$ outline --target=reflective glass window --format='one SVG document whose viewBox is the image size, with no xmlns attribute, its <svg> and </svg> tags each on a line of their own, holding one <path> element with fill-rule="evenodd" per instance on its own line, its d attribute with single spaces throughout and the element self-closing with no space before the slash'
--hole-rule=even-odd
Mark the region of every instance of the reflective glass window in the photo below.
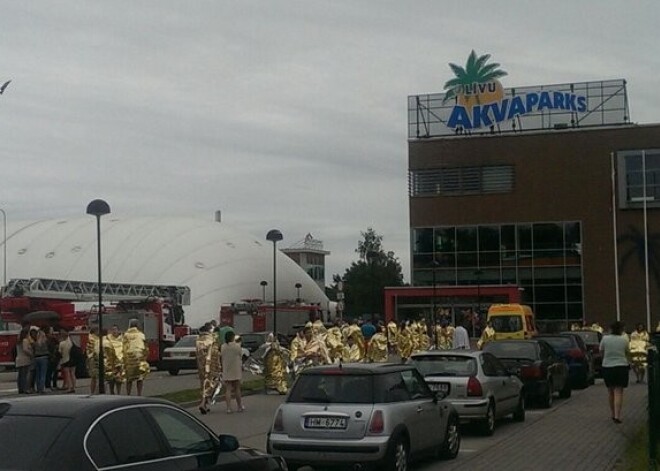
<svg viewBox="0 0 660 471">
<path fill-rule="evenodd" d="M 445 252 L 453 253 L 456 249 L 456 230 L 452 227 L 447 228 L 436 228 L 434 233 L 435 235 L 435 252 Z"/>
<path fill-rule="evenodd" d="M 477 232 L 476 227 L 460 227 L 456 229 L 456 243 L 458 252 L 477 251 Z"/>
<path fill-rule="evenodd" d="M 412 235 L 413 253 L 433 253 L 433 228 L 418 228 L 412 230 Z"/>
<path fill-rule="evenodd" d="M 478 230 L 479 246 L 479 251 L 500 251 L 500 235 L 499 226 L 479 226 Z"/>
<path fill-rule="evenodd" d="M 545 223 L 537 224 L 539 223 L 533 225 L 533 246 L 534 250 L 555 249 L 562 249 L 564 246 L 564 241 L 563 239 L 564 235 L 563 224 L 559 223 Z"/>
</svg>

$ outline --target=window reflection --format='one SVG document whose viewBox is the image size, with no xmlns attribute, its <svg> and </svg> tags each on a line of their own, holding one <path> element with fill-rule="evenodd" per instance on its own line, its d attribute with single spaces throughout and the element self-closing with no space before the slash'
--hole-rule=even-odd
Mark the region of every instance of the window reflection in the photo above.
<svg viewBox="0 0 660 471">
<path fill-rule="evenodd" d="M 581 222 L 577 221 L 494 225 L 423 228 L 414 228 L 411 235 L 413 246 L 413 285 L 430 285 L 433 277 L 433 259 L 436 263 L 435 275 L 436 282 L 443 285 L 506 284 L 516 284 L 522 288 L 523 302 L 531 305 L 540 319 L 579 319 L 583 310 Z M 660 167 L 658 173 L 658 184 L 660 189 Z M 476 273 L 478 269 L 481 273 L 478 280 Z"/>
</svg>

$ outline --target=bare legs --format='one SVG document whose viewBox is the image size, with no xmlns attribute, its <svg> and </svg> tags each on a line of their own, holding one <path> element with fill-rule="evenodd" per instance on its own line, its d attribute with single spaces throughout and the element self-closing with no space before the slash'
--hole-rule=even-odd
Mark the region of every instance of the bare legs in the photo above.
<svg viewBox="0 0 660 471">
<path fill-rule="evenodd" d="M 143 380 L 138 380 L 136 381 L 137 387 L 137 394 L 138 396 L 142 396 L 143 388 Z M 132 391 L 132 389 L 133 381 L 127 381 L 126 384 L 126 394 L 130 396 Z"/>
<path fill-rule="evenodd" d="M 225 397 L 227 408 L 227 412 L 230 413 L 231 411 L 231 407 L 232 389 L 233 391 L 239 413 L 245 410 L 242 404 L 240 380 L 236 380 L 234 381 L 225 381 Z"/>
<path fill-rule="evenodd" d="M 620 423 L 621 419 L 621 413 L 623 402 L 623 387 L 612 387 L 608 389 L 608 396 L 610 409 L 612 418 L 615 422 Z"/>
</svg>

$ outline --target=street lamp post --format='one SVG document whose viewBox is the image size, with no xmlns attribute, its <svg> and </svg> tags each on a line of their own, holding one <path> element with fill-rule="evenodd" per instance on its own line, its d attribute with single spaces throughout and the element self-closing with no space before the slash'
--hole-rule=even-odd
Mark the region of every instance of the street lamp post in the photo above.
<svg viewBox="0 0 660 471">
<path fill-rule="evenodd" d="M 432 311 L 431 318 L 432 328 L 434 328 L 436 323 L 436 269 L 439 264 L 439 262 L 434 258 L 432 262 L 433 267 L 432 274 L 432 282 L 433 286 L 432 287 L 433 291 L 432 296 Z"/>
<path fill-rule="evenodd" d="M 480 288 L 481 282 L 480 280 L 483 273 L 482 269 L 477 269 L 474 274 L 476 275 L 477 279 L 477 316 L 480 320 L 481 314 L 481 305 Z M 473 338 L 475 335 L 475 326 L 474 319 L 473 317 L 472 326 L 472 330 Z"/>
<path fill-rule="evenodd" d="M 2 213 L 3 221 L 3 288 L 7 288 L 7 218 L 6 213 L 4 209 L 0 209 L 0 213 Z"/>
<path fill-rule="evenodd" d="M 102 279 L 101 256 L 101 237 L 100 220 L 102 216 L 110 213 L 110 208 L 107 202 L 100 199 L 96 199 L 89 203 L 86 210 L 87 214 L 95 216 L 97 223 L 97 251 L 98 273 L 98 318 L 99 340 L 99 363 L 98 368 L 99 394 L 105 394 L 105 375 L 104 360 L 103 337 L 103 327 L 102 296 Z"/>
<path fill-rule="evenodd" d="M 260 283 L 260 284 L 262 288 L 262 302 L 265 303 L 266 301 L 266 287 L 268 284 L 268 282 L 264 280 L 263 279 Z"/>
<path fill-rule="evenodd" d="M 273 242 L 273 332 L 276 337 L 277 335 L 277 303 L 276 280 L 276 276 L 277 272 L 276 265 L 276 246 L 277 242 L 283 240 L 282 232 L 276 229 L 273 229 L 268 232 L 266 236 L 266 240 Z"/>
<path fill-rule="evenodd" d="M 296 302 L 300 303 L 301 302 L 300 291 L 302 287 L 302 284 L 299 282 L 298 281 L 295 285 L 295 287 L 297 291 L 297 297 Z"/>
</svg>

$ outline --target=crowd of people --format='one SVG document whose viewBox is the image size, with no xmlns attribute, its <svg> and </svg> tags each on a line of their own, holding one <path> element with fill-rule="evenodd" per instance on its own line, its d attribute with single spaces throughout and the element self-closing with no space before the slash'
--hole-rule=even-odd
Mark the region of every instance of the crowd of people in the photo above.
<svg viewBox="0 0 660 471">
<path fill-rule="evenodd" d="M 96 394 L 99 389 L 99 365 L 100 341 L 98 329 L 94 326 L 89 330 L 84 351 L 72 339 L 69 331 L 62 329 L 58 331 L 51 327 L 40 328 L 34 325 L 27 324 L 22 327 L 16 347 L 17 385 L 19 394 L 43 394 L 49 392 L 76 393 L 76 371 L 84 366 L 90 378 L 90 394 Z M 148 362 L 148 348 L 144 334 L 139 328 L 138 319 L 131 319 L 127 330 L 123 334 L 115 324 L 108 332 L 104 328 L 103 337 L 104 365 L 104 380 L 108 386 L 110 394 L 121 394 L 123 385 L 126 384 L 126 394 L 131 396 L 133 383 L 137 385 L 137 394 L 142 396 L 144 380 L 150 369 Z M 61 386 L 57 387 L 60 376 L 62 380 Z"/>
</svg>

